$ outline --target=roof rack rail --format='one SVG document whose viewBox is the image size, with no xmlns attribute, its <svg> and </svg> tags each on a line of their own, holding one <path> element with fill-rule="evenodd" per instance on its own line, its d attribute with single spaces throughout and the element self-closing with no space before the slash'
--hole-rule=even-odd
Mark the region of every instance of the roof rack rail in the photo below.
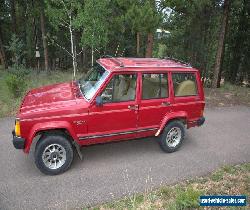
<svg viewBox="0 0 250 210">
<path fill-rule="evenodd" d="M 117 64 L 121 67 L 125 67 L 124 66 L 123 62 L 117 59 L 117 58 L 110 55 L 105 55 L 101 57 L 104 58 L 110 58 Z"/>
<path fill-rule="evenodd" d="M 163 59 L 169 59 L 173 60 L 177 62 L 185 65 L 191 67 L 191 64 L 186 62 L 182 60 L 180 60 L 170 56 L 168 56 Z"/>
</svg>

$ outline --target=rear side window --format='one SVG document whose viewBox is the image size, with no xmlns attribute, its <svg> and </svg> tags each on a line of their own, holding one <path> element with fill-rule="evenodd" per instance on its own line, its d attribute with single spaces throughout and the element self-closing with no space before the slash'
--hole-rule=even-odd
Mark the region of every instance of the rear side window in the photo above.
<svg viewBox="0 0 250 210">
<path fill-rule="evenodd" d="M 192 96 L 197 95 L 197 90 L 196 77 L 194 73 L 172 73 L 172 77 L 174 89 L 174 92 L 175 96 Z"/>
<path fill-rule="evenodd" d="M 142 99 L 151 99 L 164 98 L 168 97 L 168 82 L 167 73 L 162 74 L 158 74 L 154 73 L 154 74 L 147 73 L 142 75 Z"/>
</svg>

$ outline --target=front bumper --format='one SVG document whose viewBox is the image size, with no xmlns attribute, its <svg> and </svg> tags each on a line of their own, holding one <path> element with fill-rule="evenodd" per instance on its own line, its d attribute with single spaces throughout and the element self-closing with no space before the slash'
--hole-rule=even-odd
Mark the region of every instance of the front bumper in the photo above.
<svg viewBox="0 0 250 210">
<path fill-rule="evenodd" d="M 12 142 L 13 140 L 13 144 L 16 149 L 24 149 L 25 147 L 25 139 L 21 137 L 16 136 L 14 131 L 12 131 L 13 138 Z"/>
</svg>

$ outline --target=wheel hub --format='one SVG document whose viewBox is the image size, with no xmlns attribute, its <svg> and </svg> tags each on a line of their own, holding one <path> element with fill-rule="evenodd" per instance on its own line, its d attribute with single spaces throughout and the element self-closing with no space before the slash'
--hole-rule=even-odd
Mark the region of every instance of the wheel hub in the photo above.
<svg viewBox="0 0 250 210">
<path fill-rule="evenodd" d="M 51 169 L 57 169 L 61 167 L 66 161 L 66 151 L 64 147 L 58 144 L 52 144 L 48 146 L 47 146 L 44 151 L 42 155 L 42 159 L 45 166 Z"/>
<path fill-rule="evenodd" d="M 166 141 L 167 145 L 170 147 L 175 147 L 180 143 L 181 137 L 181 129 L 178 127 L 174 127 L 172 128 L 171 128 L 167 134 Z"/>
<path fill-rule="evenodd" d="M 58 159 L 58 155 L 57 152 L 53 152 L 54 153 L 51 153 L 50 157 L 52 158 L 50 159 L 57 160 Z"/>
</svg>

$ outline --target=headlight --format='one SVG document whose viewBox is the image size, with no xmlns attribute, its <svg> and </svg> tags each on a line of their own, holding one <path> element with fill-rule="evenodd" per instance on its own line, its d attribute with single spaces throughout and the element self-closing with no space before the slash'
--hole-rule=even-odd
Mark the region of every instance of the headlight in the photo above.
<svg viewBox="0 0 250 210">
<path fill-rule="evenodd" d="M 15 121 L 15 135 L 17 136 L 21 136 L 20 125 L 20 121 L 21 120 L 17 119 Z"/>
</svg>

